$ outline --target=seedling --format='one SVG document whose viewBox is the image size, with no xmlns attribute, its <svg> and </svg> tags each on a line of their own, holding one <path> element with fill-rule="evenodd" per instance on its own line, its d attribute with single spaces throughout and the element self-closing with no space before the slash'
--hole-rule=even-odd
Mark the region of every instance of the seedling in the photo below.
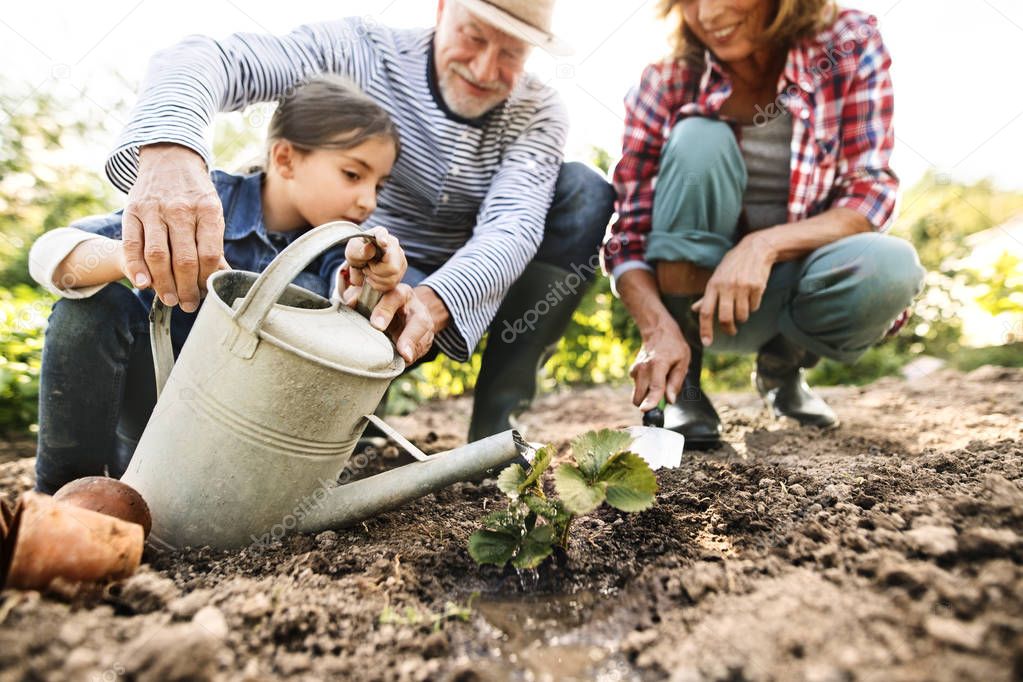
<svg viewBox="0 0 1023 682">
<path fill-rule="evenodd" d="M 443 611 L 435 612 L 428 611 L 424 614 L 412 607 L 407 607 L 402 611 L 397 611 L 389 605 L 385 606 L 377 619 L 380 624 L 392 624 L 406 626 L 414 626 L 427 625 L 435 632 L 443 628 L 445 622 L 457 620 L 467 623 L 471 618 L 473 601 L 478 598 L 479 593 L 474 591 L 464 606 L 450 601 L 446 602 Z"/>
<path fill-rule="evenodd" d="M 517 464 L 507 467 L 498 477 L 497 486 L 510 499 L 508 509 L 493 512 L 483 519 L 483 528 L 470 535 L 468 549 L 476 563 L 503 566 L 510 562 L 515 569 L 534 569 L 550 556 L 556 547 L 567 549 L 570 529 L 574 519 L 592 512 L 605 502 L 615 508 L 627 512 L 643 511 L 654 504 L 657 485 L 653 472 L 644 460 L 628 449 L 634 437 L 627 432 L 606 429 L 585 433 L 574 440 L 571 447 L 574 463 L 562 463 L 554 470 L 555 497 L 549 497 L 543 492 L 542 479 L 552 460 L 554 450 L 549 446 L 540 448 L 528 470 Z"/>
</svg>

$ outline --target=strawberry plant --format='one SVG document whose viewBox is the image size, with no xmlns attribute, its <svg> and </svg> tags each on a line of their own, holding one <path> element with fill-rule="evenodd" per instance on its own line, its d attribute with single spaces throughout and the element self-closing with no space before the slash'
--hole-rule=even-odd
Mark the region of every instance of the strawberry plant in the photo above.
<svg viewBox="0 0 1023 682">
<path fill-rule="evenodd" d="M 483 528 L 470 535 L 468 550 L 476 563 L 503 566 L 510 562 L 516 569 L 534 569 L 551 555 L 556 547 L 567 548 L 570 528 L 574 519 L 592 512 L 604 503 L 625 512 L 640 512 L 653 505 L 657 488 L 656 478 L 646 462 L 628 449 L 633 439 L 628 432 L 605 429 L 586 433 L 576 438 L 571 445 L 573 462 L 560 464 L 553 473 L 556 496 L 548 497 L 542 487 L 543 475 L 551 465 L 554 450 L 549 446 L 539 449 L 528 470 L 515 463 L 502 471 L 497 480 L 498 487 L 509 499 L 508 508 L 488 514 L 483 520 Z"/>
</svg>

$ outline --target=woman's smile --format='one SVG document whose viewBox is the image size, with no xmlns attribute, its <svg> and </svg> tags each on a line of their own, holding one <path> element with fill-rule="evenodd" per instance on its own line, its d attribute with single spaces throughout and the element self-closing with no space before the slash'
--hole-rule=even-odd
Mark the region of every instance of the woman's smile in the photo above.
<svg viewBox="0 0 1023 682">
<path fill-rule="evenodd" d="M 707 34 L 711 38 L 713 42 L 719 45 L 725 45 L 736 35 L 741 24 L 741 22 L 736 23 L 720 29 L 714 30 L 705 29 Z"/>
</svg>

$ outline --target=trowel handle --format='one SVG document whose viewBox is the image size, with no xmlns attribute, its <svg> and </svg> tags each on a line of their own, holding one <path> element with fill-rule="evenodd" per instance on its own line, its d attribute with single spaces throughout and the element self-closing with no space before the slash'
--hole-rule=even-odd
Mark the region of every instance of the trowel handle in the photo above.
<svg viewBox="0 0 1023 682">
<path fill-rule="evenodd" d="M 360 295 L 356 303 L 355 310 L 368 319 L 369 319 L 373 310 L 382 298 L 382 293 L 370 286 L 368 282 L 364 281 Z M 376 247 L 374 255 L 370 262 L 377 263 L 383 260 L 384 254 L 383 248 L 378 242 L 373 241 Z"/>
<path fill-rule="evenodd" d="M 368 319 L 376 306 L 382 298 L 382 293 L 370 286 L 368 282 L 363 284 L 361 293 L 356 304 L 356 311 Z"/>
</svg>

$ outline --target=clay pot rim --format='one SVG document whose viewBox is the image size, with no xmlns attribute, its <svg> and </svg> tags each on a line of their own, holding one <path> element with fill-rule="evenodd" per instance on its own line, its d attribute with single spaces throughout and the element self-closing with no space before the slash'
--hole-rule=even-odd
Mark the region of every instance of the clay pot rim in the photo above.
<svg viewBox="0 0 1023 682">
<path fill-rule="evenodd" d="M 29 491 L 20 496 L 14 526 L 5 543 L 2 584 L 5 589 L 45 590 L 54 578 L 64 577 L 76 582 L 102 581 L 127 577 L 138 568 L 144 547 L 143 529 L 141 525 L 54 499 L 48 495 Z M 51 552 L 60 538 L 76 544 L 83 533 L 93 537 L 80 546 L 90 551 L 80 556 L 81 561 L 70 562 L 59 551 Z M 47 554 L 55 554 L 54 564 L 48 562 Z M 91 535 L 100 530 L 102 535 Z"/>
</svg>

